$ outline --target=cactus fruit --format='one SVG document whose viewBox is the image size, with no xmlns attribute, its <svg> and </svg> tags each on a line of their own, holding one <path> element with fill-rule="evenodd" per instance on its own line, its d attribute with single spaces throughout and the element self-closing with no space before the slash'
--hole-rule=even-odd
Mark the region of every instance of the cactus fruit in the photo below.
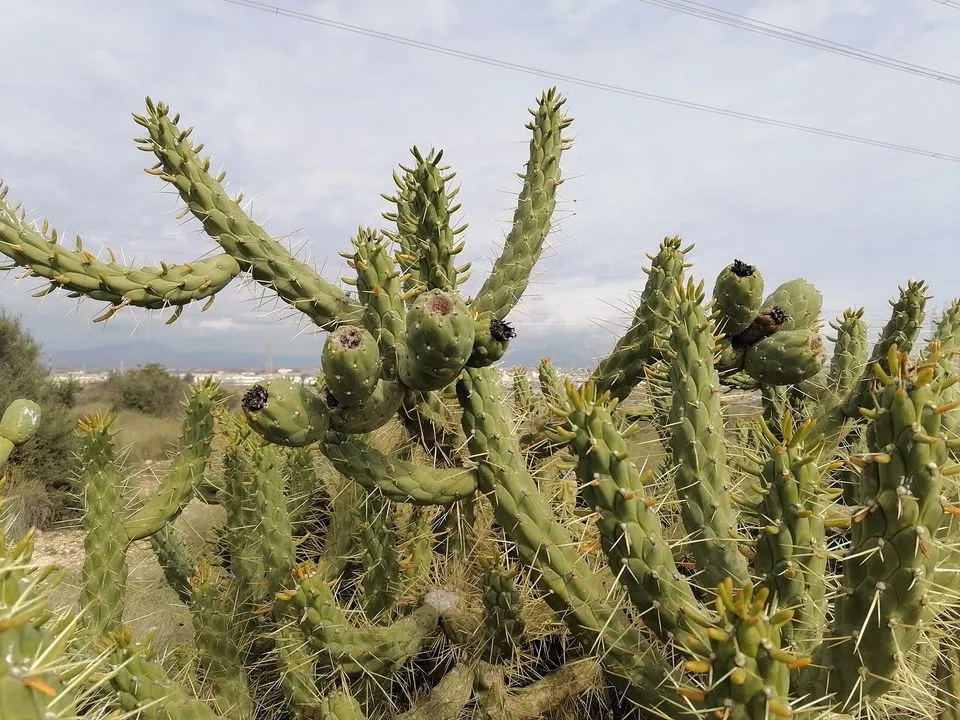
<svg viewBox="0 0 960 720">
<path fill-rule="evenodd" d="M 15 448 L 27 442 L 34 434 L 39 426 L 41 418 L 41 409 L 35 402 L 24 399 L 18 399 L 11 403 L 4 411 L 0 421 L 0 470 L 4 466 Z"/>
<path fill-rule="evenodd" d="M 407 310 L 404 344 L 398 348 L 398 368 L 401 379 L 407 387 L 418 390 L 439 390 L 451 384 L 465 365 L 473 350 L 474 342 L 474 320 L 463 300 L 457 295 L 438 290 L 431 290 L 420 295 Z"/>
<path fill-rule="evenodd" d="M 736 260 L 721 271 L 715 283 L 713 295 L 714 303 L 718 313 L 717 330 L 731 337 L 748 328 L 761 307 L 763 288 L 763 280 L 757 268 L 738 260 Z"/>
<path fill-rule="evenodd" d="M 818 322 L 823 302 L 822 293 L 810 283 L 802 279 L 795 279 L 782 284 L 775 289 L 762 303 L 762 308 L 779 308 L 786 316 L 785 322 L 780 326 L 780 330 L 794 330 L 814 328 Z"/>
<path fill-rule="evenodd" d="M 346 325 L 332 332 L 325 342 L 321 359 L 321 365 L 326 386 L 341 405 L 356 406 L 371 396 L 379 378 L 380 355 L 377 343 L 371 334 L 362 328 Z"/>
<path fill-rule="evenodd" d="M 305 386 L 290 380 L 279 378 L 264 385 L 256 384 L 242 398 L 242 406 L 249 425 L 271 442 L 290 447 L 300 447 L 314 443 L 320 440 L 330 425 L 330 416 L 325 403 Z"/>
<path fill-rule="evenodd" d="M 801 329 L 802 330 L 782 330 L 762 339 L 747 350 L 744 356 L 743 370 L 761 383 L 773 385 L 794 385 L 817 374 L 821 369 L 824 355 L 822 341 L 816 333 Z"/>
</svg>

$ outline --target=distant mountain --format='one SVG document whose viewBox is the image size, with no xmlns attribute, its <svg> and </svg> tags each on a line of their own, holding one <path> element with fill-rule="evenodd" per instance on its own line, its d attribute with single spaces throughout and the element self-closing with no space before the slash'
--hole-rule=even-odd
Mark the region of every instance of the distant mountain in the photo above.
<svg viewBox="0 0 960 720">
<path fill-rule="evenodd" d="M 110 345 L 74 350 L 52 350 L 44 352 L 46 362 L 54 371 L 85 370 L 90 371 L 129 368 L 155 363 L 170 369 L 193 370 L 253 370 L 265 368 L 266 358 L 264 353 L 248 353 L 223 350 L 208 350 L 188 352 L 179 352 L 159 343 L 141 342 L 133 342 L 122 345 Z M 273 368 L 313 369 L 319 366 L 319 352 L 315 355 L 272 355 Z"/>
</svg>

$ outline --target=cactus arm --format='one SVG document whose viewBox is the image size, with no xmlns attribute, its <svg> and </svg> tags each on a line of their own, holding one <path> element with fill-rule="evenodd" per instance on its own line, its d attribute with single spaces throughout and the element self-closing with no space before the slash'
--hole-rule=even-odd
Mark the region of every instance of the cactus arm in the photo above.
<svg viewBox="0 0 960 720">
<path fill-rule="evenodd" d="M 220 716 L 205 704 L 188 693 L 182 685 L 171 681 L 162 665 L 155 659 L 150 649 L 136 644 L 129 629 L 125 628 L 106 637 L 108 663 L 117 671 L 104 674 L 102 681 L 112 692 L 121 710 L 144 720 L 222 720 Z"/>
<path fill-rule="evenodd" d="M 0 715 L 18 720 L 47 720 L 51 718 L 73 718 L 77 716 L 77 693 L 66 677 L 76 670 L 75 664 L 67 653 L 70 643 L 74 639 L 75 615 L 60 629 L 53 627 L 47 608 L 50 595 L 63 576 L 51 578 L 52 566 L 41 570 L 32 562 L 33 536 L 32 531 L 15 543 L 10 543 L 0 532 L 0 647 L 2 651 L 0 662 Z"/>
<path fill-rule="evenodd" d="M 461 441 L 458 434 L 455 415 L 436 392 L 410 392 L 405 393 L 403 402 L 398 412 L 399 419 L 410 437 L 421 445 L 429 453 L 436 467 L 448 468 L 454 466 Z"/>
<path fill-rule="evenodd" d="M 463 274 L 469 269 L 469 264 L 458 268 L 455 263 L 456 255 L 462 251 L 464 243 L 456 243 L 456 236 L 466 230 L 467 226 L 451 227 L 450 216 L 461 207 L 452 203 L 460 188 L 447 191 L 447 184 L 455 178 L 455 174 L 439 164 L 444 152 L 431 150 L 425 157 L 415 146 L 411 151 L 417 165 L 411 169 L 400 167 L 404 172 L 403 179 L 394 173 L 394 179 L 400 190 L 396 197 L 384 197 L 396 206 L 396 212 L 384 214 L 384 218 L 396 222 L 397 233 L 384 233 L 401 245 L 402 255 L 399 259 L 405 272 L 405 289 L 409 290 L 420 285 L 428 289 L 439 289 L 452 292 L 467 279 Z"/>
<path fill-rule="evenodd" d="M 122 522 L 130 543 L 150 536 L 177 518 L 192 498 L 203 481 L 205 469 L 210 457 L 214 433 L 213 413 L 218 386 L 213 382 L 205 381 L 191 389 L 191 393 L 181 425 L 181 433 L 177 456 L 171 469 L 161 481 L 157 490 L 142 506 Z"/>
<path fill-rule="evenodd" d="M 517 569 L 506 570 L 493 558 L 481 558 L 482 571 L 481 584 L 483 590 L 484 624 L 490 650 L 490 662 L 501 662 L 515 656 L 516 650 L 524 645 L 526 640 L 526 630 L 522 615 L 523 599 L 515 581 Z"/>
<path fill-rule="evenodd" d="M 78 235 L 75 250 L 70 250 L 59 243 L 57 231 L 49 228 L 45 221 L 39 231 L 27 224 L 25 212 L 18 206 L 10 207 L 4 200 L 9 188 L 0 184 L 0 252 L 12 260 L 14 266 L 26 267 L 27 275 L 45 278 L 51 285 L 35 296 L 43 296 L 59 288 L 70 291 L 72 297 L 86 296 L 94 300 L 110 302 L 112 306 L 96 320 L 106 320 L 122 307 L 131 306 L 149 309 L 178 308 L 170 323 L 177 318 L 184 305 L 208 298 L 207 309 L 215 296 L 240 274 L 242 268 L 233 257 L 225 253 L 182 264 L 163 264 L 159 267 L 133 267 L 120 265 L 114 261 L 102 262 L 84 249 Z"/>
<path fill-rule="evenodd" d="M 784 640 L 800 652 L 808 652 L 818 644 L 826 627 L 827 609 L 826 593 L 828 556 L 824 512 L 827 498 L 816 462 L 819 456 L 819 439 L 809 437 L 816 421 L 809 419 L 796 427 L 792 414 L 785 411 L 780 422 L 782 440 L 762 423 L 761 428 L 769 445 L 768 456 L 759 474 L 762 499 L 756 509 L 757 523 L 760 529 L 754 565 L 761 575 L 763 586 L 768 588 L 780 606 L 792 609 L 795 615 L 780 629 Z"/>
<path fill-rule="evenodd" d="M 364 613 L 367 619 L 373 621 L 382 615 L 391 612 L 396 605 L 400 571 L 392 502 L 379 492 L 368 492 L 364 500 L 364 514 L 361 536 L 363 551 L 361 559 L 363 570 L 360 580 L 362 587 Z"/>
<path fill-rule="evenodd" d="M 366 329 L 378 342 L 383 365 L 381 373 L 384 379 L 395 380 L 397 371 L 397 351 L 404 338 L 405 330 L 403 297 L 400 285 L 400 274 L 395 261 L 390 255 L 384 237 L 374 230 L 361 227 L 353 239 L 354 253 L 342 253 L 348 260 L 348 265 L 356 271 L 355 283 L 359 299 L 363 306 L 362 321 Z"/>
<path fill-rule="evenodd" d="M 168 585 L 175 591 L 178 597 L 186 606 L 192 602 L 190 580 L 197 572 L 196 564 L 180 535 L 171 525 L 166 525 L 148 538 Z"/>
<path fill-rule="evenodd" d="M 843 566 L 842 590 L 835 601 L 833 622 L 815 658 L 815 690 L 820 698 L 830 693 L 842 708 L 889 692 L 901 660 L 918 642 L 921 626 L 933 616 L 936 610 L 929 601 L 930 583 L 938 566 L 951 559 L 951 552 L 935 540 L 947 514 L 942 495 L 949 464 L 947 446 L 942 427 L 942 416 L 957 409 L 941 405 L 941 388 L 949 381 L 935 355 L 928 361 L 909 368 L 905 354 L 893 343 L 883 364 L 874 364 L 874 376 L 882 387 L 874 398 L 875 409 L 861 411 L 869 420 L 865 433 L 869 454 L 859 463 L 862 467 L 859 488 L 860 510 L 854 519 L 851 548 Z"/>
<path fill-rule="evenodd" d="M 299 261 L 246 214 L 237 201 L 228 196 L 222 184 L 225 172 L 214 178 L 209 174 L 210 158 L 201 159 L 197 156 L 202 147 L 189 140 L 190 129 L 182 132 L 177 126 L 179 116 L 170 117 L 168 105 L 154 102 L 146 98 L 147 115 L 134 115 L 135 121 L 147 130 L 147 137 L 137 139 L 140 149 L 153 153 L 159 161 L 149 172 L 174 185 L 189 210 L 202 224 L 205 231 L 235 259 L 243 271 L 249 271 L 258 283 L 276 292 L 280 298 L 304 314 L 323 329 L 331 330 L 341 323 L 356 321 L 361 310 L 343 291 L 323 279 L 314 269 Z"/>
<path fill-rule="evenodd" d="M 514 307 L 527 287 L 533 267 L 540 257 L 545 239 L 549 232 L 556 201 L 556 189 L 561 183 L 560 159 L 563 151 L 569 148 L 572 141 L 563 137 L 563 132 L 574 121 L 562 112 L 565 99 L 554 88 L 541 95 L 537 111 L 531 110 L 534 120 L 527 126 L 533 133 L 530 145 L 530 153 L 512 226 L 501 253 L 471 306 L 477 313 L 491 312 L 495 318 L 503 319 Z"/>
<path fill-rule="evenodd" d="M 544 717 L 566 702 L 595 688 L 601 681 L 601 669 L 599 664 L 590 658 L 567 663 L 559 669 L 521 689 L 508 693 L 505 704 L 506 718 L 531 719 Z"/>
<path fill-rule="evenodd" d="M 203 567 L 191 579 L 191 611 L 197 651 L 197 669 L 202 681 L 212 688 L 216 708 L 221 715 L 239 720 L 251 720 L 254 704 L 247 672 L 237 638 L 236 616 L 232 604 L 233 599 L 227 583 L 219 582 L 211 567 Z"/>
<path fill-rule="evenodd" d="M 396 720 L 459 720 L 462 711 L 470 700 L 473 693 L 474 670 L 465 664 L 460 664 L 452 668 L 427 696 L 418 701 L 413 707 L 399 716 Z"/>
<path fill-rule="evenodd" d="M 686 688 L 686 697 L 698 697 L 701 693 L 707 708 L 723 708 L 723 717 L 733 720 L 768 720 L 772 718 L 788 718 L 792 716 L 789 697 L 791 670 L 809 665 L 809 658 L 801 658 L 782 649 L 780 627 L 791 619 L 792 611 L 776 611 L 776 607 L 768 603 L 770 593 L 768 587 L 755 590 L 750 583 L 735 590 L 729 578 L 717 587 L 716 608 L 720 621 L 709 623 L 710 646 L 696 659 L 685 663 L 689 673 L 708 673 L 708 683 L 706 689 Z M 704 712 L 700 717 L 711 717 Z"/>
<path fill-rule="evenodd" d="M 80 606 L 83 610 L 84 632 L 93 637 L 120 630 L 124 609 L 124 597 L 128 572 L 126 553 L 129 543 L 120 514 L 123 503 L 122 495 L 123 481 L 117 466 L 110 427 L 114 417 L 107 415 L 95 415 L 80 421 L 78 428 L 81 435 L 83 468 L 80 477 L 83 499 L 84 560 L 81 570 Z"/>
<path fill-rule="evenodd" d="M 335 598 L 322 573 L 308 564 L 297 566 L 295 573 L 296 580 L 293 588 L 278 594 L 278 600 L 295 608 L 300 620 L 300 628 L 309 646 L 321 654 L 327 665 L 348 674 L 369 673 L 378 674 L 395 672 L 414 656 L 437 627 L 439 613 L 436 607 L 427 603 L 389 625 L 354 627 L 340 609 Z"/>
<path fill-rule="evenodd" d="M 569 437 L 578 460 L 577 467 L 585 503 L 599 513 L 598 527 L 604 551 L 619 582 L 624 585 L 632 602 L 648 627 L 663 640 L 671 641 L 681 630 L 705 637 L 700 628 L 687 622 L 685 609 L 700 607 L 691 587 L 678 570 L 670 547 L 664 539 L 659 516 L 646 496 L 643 477 L 629 457 L 623 435 L 614 424 L 610 408 L 596 398 L 596 386 L 589 382 L 578 391 L 569 380 L 567 386 L 568 402 L 572 409 L 563 412 L 565 426 L 559 432 Z"/>
<path fill-rule="evenodd" d="M 324 697 L 320 705 L 319 720 L 366 720 L 362 709 L 358 701 L 345 690 L 337 690 Z"/>
<path fill-rule="evenodd" d="M 876 384 L 873 367 L 878 366 L 886 372 L 885 364 L 890 348 L 896 345 L 904 352 L 910 352 L 923 324 L 928 297 L 926 283 L 910 281 L 905 287 L 901 287 L 897 301 L 890 301 L 892 312 L 857 379 L 847 394 L 821 413 L 816 431 L 834 446 L 841 443 L 845 434 L 844 427 L 848 422 L 860 423 L 859 408 L 869 405 L 870 395 Z"/>
<path fill-rule="evenodd" d="M 308 648 L 293 619 L 288 622 L 281 622 L 274 633 L 275 655 L 280 682 L 287 705 L 292 709 L 292 720 L 311 720 L 316 717 L 321 703 L 316 681 L 316 657 Z"/>
<path fill-rule="evenodd" d="M 749 577 L 747 563 L 738 546 L 736 517 L 728 493 L 731 481 L 723 432 L 724 425 L 720 403 L 720 381 L 714 365 L 715 334 L 702 306 L 703 290 L 690 280 L 685 287 L 678 287 L 679 308 L 669 342 L 669 377 L 674 396 L 668 422 L 670 430 L 669 444 L 674 464 L 674 481 L 681 504 L 681 515 L 703 586 L 714 587 L 730 576 L 738 584 L 744 584 Z"/>
<path fill-rule="evenodd" d="M 648 276 L 630 327 L 618 340 L 613 349 L 594 369 L 591 379 L 596 382 L 598 394 L 610 392 L 612 397 L 621 400 L 626 399 L 635 386 L 644 378 L 644 368 L 653 361 L 660 359 L 666 337 L 669 333 L 671 319 L 676 309 L 675 289 L 682 281 L 684 271 L 688 266 L 685 256 L 694 246 L 681 248 L 682 240 L 677 236 L 664 239 L 656 256 L 650 255 L 651 267 L 643 270 Z"/>
<path fill-rule="evenodd" d="M 339 472 L 369 490 L 377 488 L 395 502 L 409 502 L 420 505 L 447 505 L 471 497 L 477 489 L 477 473 L 469 468 L 436 469 L 401 460 L 390 458 L 359 439 L 335 433 L 328 433 L 323 448 L 324 454 Z"/>
<path fill-rule="evenodd" d="M 606 601 L 601 581 L 577 551 L 573 539 L 557 519 L 526 468 L 509 416 L 506 399 L 495 372 L 489 368 L 467 368 L 458 380 L 457 393 L 462 409 L 462 423 L 471 455 L 477 464 L 479 487 L 491 500 L 497 521 L 516 544 L 522 560 L 537 572 L 537 582 L 545 594 L 548 605 L 561 616 L 575 634 L 590 646 L 602 646 L 605 668 L 610 676 L 623 685 L 630 696 L 642 705 L 660 706 L 664 700 L 657 689 L 664 680 L 664 672 L 644 652 L 649 646 L 628 624 L 624 615 Z"/>
</svg>

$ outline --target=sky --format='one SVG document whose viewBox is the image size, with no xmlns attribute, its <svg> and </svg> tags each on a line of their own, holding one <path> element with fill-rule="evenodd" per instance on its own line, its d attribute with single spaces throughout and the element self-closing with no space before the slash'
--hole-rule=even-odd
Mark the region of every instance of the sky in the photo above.
<svg viewBox="0 0 960 720">
<path fill-rule="evenodd" d="M 564 178 L 547 248 L 524 301 L 509 315 L 519 334 L 505 361 L 533 364 L 543 354 L 563 366 L 587 366 L 609 350 L 629 319 L 646 277 L 642 270 L 663 237 L 678 234 L 693 245 L 691 273 L 710 290 L 719 269 L 736 258 L 759 266 L 768 290 L 798 276 L 820 287 L 827 319 L 850 307 L 864 307 L 873 332 L 885 323 L 889 299 L 911 278 L 929 282 L 934 313 L 960 294 L 956 248 L 960 238 L 960 163 L 776 127 L 480 63 L 219 0 L 22 0 L 4 4 L 0 36 L 6 63 L 0 79 L 0 176 L 34 219 L 48 218 L 68 239 L 78 232 L 91 252 L 110 247 L 134 264 L 189 261 L 219 250 L 194 219 L 175 219 L 183 203 L 160 180 L 141 171 L 154 161 L 131 142 L 139 133 L 130 113 L 143 111 L 145 95 L 168 103 L 227 174 L 228 188 L 253 199 L 251 215 L 334 282 L 350 272 L 340 256 L 359 226 L 384 226 L 394 168 L 409 161 L 411 146 L 442 148 L 461 185 L 459 221 L 469 223 L 463 257 L 474 265 L 465 293 L 477 290 L 503 245 L 527 156 L 529 107 L 553 84 L 568 98 L 573 146 L 563 156 Z M 921 77 L 716 23 L 640 0 L 460 3 L 453 0 L 273 1 L 285 9 L 566 76 L 960 157 L 960 79 Z M 270 345 L 274 354 L 319 354 L 324 336 L 249 283 L 234 282 L 206 313 L 190 305 L 174 325 L 163 325 L 169 314 L 126 309 L 104 324 L 90 323 L 105 305 L 58 296 L 31 298 L 42 283 L 0 272 L 0 308 L 17 315 L 48 351 L 150 340 L 184 351 L 215 347 L 246 352 Z M 730 12 L 945 73 L 960 76 L 960 10 L 932 0 L 705 1 Z"/>
</svg>

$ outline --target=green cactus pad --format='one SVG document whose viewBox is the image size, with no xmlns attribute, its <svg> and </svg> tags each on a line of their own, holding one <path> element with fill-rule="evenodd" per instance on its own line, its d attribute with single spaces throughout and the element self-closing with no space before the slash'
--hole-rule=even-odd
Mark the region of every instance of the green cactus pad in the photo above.
<svg viewBox="0 0 960 720">
<path fill-rule="evenodd" d="M 779 286 L 763 301 L 762 308 L 767 309 L 777 306 L 786 314 L 786 320 L 779 329 L 786 330 L 812 329 L 818 324 L 823 302 L 823 297 L 819 290 L 806 280 L 798 278 L 784 283 Z"/>
<path fill-rule="evenodd" d="M 341 404 L 354 406 L 362 402 L 370 396 L 375 388 L 379 378 L 380 362 L 380 354 L 377 342 L 371 334 L 362 328 L 346 324 L 330 334 L 325 342 L 321 358 L 321 365 L 326 385 Z"/>
<path fill-rule="evenodd" d="M 472 352 L 474 344 L 474 318 L 459 295 L 439 290 L 432 290 L 421 294 L 407 311 L 404 344 L 398 348 L 398 366 L 400 377 L 405 385 L 413 389 L 425 391 L 442 389 L 453 382 L 466 364 Z"/>
<path fill-rule="evenodd" d="M 256 432 L 272 443 L 292 447 L 304 446 L 318 441 L 328 429 L 330 416 L 324 401 L 303 385 L 286 379 L 275 379 L 264 385 L 258 384 L 245 393 L 241 403 L 248 423 Z"/>
<path fill-rule="evenodd" d="M 747 350 L 744 359 L 743 370 L 760 383 L 771 385 L 791 385 L 816 375 L 822 368 L 824 356 L 822 340 L 814 331 L 802 330 L 782 330 L 761 340 Z"/>
<path fill-rule="evenodd" d="M 750 325 L 760 308 L 763 297 L 764 282 L 758 268 L 736 260 L 721 271 L 715 283 L 713 294 L 714 304 L 718 314 L 716 322 L 718 332 L 731 336 L 743 331 Z"/>
</svg>

